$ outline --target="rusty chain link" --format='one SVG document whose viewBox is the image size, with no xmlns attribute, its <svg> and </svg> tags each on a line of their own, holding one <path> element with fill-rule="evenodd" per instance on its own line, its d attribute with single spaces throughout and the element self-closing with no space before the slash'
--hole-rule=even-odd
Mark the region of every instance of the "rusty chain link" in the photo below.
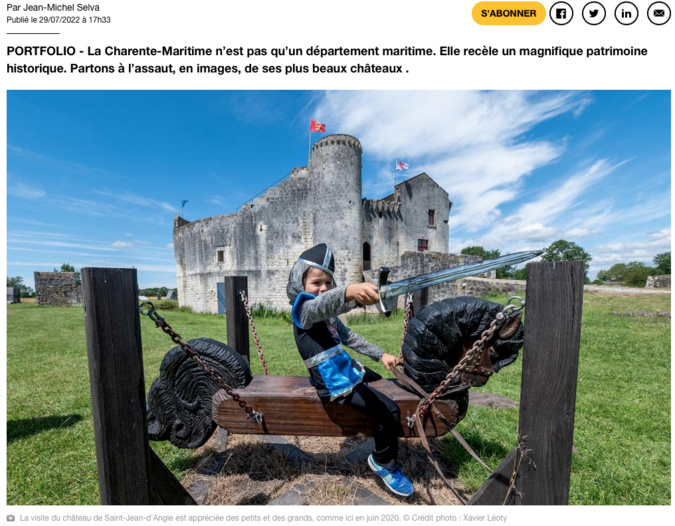
<svg viewBox="0 0 675 526">
<path fill-rule="evenodd" d="M 521 297 L 514 296 L 508 299 L 508 303 L 501 312 L 497 313 L 496 317 L 491 322 L 489 328 L 482 332 L 480 338 L 474 343 L 472 347 L 439 385 L 429 396 L 420 402 L 419 411 L 420 418 L 424 419 L 425 415 L 429 408 L 438 397 L 443 395 L 448 389 L 449 385 L 465 372 L 480 372 L 489 376 L 492 372 L 479 367 L 481 355 L 487 342 L 493 338 L 496 331 L 500 329 L 507 321 L 518 314 L 525 307 L 525 302 Z M 521 302 L 520 307 L 510 303 L 514 298 Z M 471 387 L 471 384 L 465 387 Z"/>
<path fill-rule="evenodd" d="M 412 316 L 412 311 L 413 299 L 412 294 L 407 294 L 406 298 L 405 307 L 404 321 L 401 340 L 401 345 L 400 350 L 399 359 L 403 360 L 403 348 L 405 336 L 407 332 L 409 322 Z"/>
<path fill-rule="evenodd" d="M 225 381 L 222 377 L 207 364 L 204 361 L 197 351 L 194 350 L 187 342 L 183 340 L 179 334 L 175 332 L 162 316 L 155 312 L 155 305 L 151 302 L 144 302 L 139 306 L 140 313 L 148 317 L 155 322 L 156 327 L 161 328 L 163 332 L 170 336 L 173 342 L 179 345 L 184 352 L 192 359 L 220 385 L 226 392 L 246 413 L 246 418 L 253 419 L 260 424 L 263 414 L 256 411 L 245 402 Z M 146 305 L 148 309 L 145 312 Z"/>
<path fill-rule="evenodd" d="M 250 309 L 247 296 L 244 291 L 240 291 L 241 300 L 242 300 L 249 323 L 254 339 L 262 367 L 266 376 L 270 374 L 265 360 L 263 354 L 261 345 L 254 323 Z"/>
</svg>

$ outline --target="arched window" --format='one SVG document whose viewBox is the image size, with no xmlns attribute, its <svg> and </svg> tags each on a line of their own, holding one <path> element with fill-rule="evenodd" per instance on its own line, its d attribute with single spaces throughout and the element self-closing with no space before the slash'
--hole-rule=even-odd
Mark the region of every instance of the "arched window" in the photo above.
<svg viewBox="0 0 675 526">
<path fill-rule="evenodd" d="M 369 243 L 365 242 L 363 245 L 363 269 L 364 271 L 369 270 L 371 270 L 371 249 Z"/>
</svg>

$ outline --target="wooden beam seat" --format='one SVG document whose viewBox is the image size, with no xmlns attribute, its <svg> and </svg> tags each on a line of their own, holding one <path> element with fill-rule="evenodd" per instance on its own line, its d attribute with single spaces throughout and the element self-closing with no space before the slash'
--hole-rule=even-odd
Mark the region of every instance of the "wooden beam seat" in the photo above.
<svg viewBox="0 0 675 526">
<path fill-rule="evenodd" d="M 335 403 L 322 402 L 307 377 L 287 376 L 255 376 L 247 387 L 236 391 L 251 407 L 263 414 L 263 421 L 259 423 L 247 418 L 243 409 L 221 389 L 213 397 L 213 419 L 221 427 L 233 433 L 305 436 L 372 436 L 372 425 L 370 417 L 351 407 Z M 407 437 L 417 436 L 416 428 L 408 426 L 408 418 L 413 416 L 420 400 L 418 396 L 402 388 L 392 380 L 382 379 L 369 385 L 393 399 L 401 410 L 401 426 L 398 436 Z M 443 435 L 451 429 L 439 419 L 431 416 L 427 419 L 425 430 L 427 436 L 434 437 Z M 452 400 L 444 400 L 435 404 L 449 422 L 457 423 L 458 403 Z"/>
</svg>

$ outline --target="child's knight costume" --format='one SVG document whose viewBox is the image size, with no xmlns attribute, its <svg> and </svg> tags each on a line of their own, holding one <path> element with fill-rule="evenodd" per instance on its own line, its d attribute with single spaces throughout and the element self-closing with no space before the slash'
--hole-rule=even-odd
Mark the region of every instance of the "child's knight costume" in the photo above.
<svg viewBox="0 0 675 526">
<path fill-rule="evenodd" d="M 303 276 L 310 267 L 318 268 L 333 278 L 335 262 L 331 248 L 325 244 L 320 244 L 302 253 L 292 268 L 287 288 L 287 293 L 292 305 L 295 341 L 306 366 L 309 371 L 312 384 L 316 389 L 320 397 L 334 400 L 351 393 L 355 386 L 364 380 L 367 370 L 359 361 L 352 359 L 344 349 L 343 344 L 377 361 L 383 354 L 382 350 L 349 330 L 336 316 L 355 308 L 355 302 L 344 302 L 346 286 L 335 287 L 317 297 L 304 291 Z M 368 381 L 376 380 L 376 373 L 368 370 Z"/>
</svg>

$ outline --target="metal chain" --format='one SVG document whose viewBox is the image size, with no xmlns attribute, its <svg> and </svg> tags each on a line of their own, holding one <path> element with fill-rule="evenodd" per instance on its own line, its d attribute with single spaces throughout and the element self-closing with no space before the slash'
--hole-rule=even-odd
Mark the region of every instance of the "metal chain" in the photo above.
<svg viewBox="0 0 675 526">
<path fill-rule="evenodd" d="M 463 373 L 468 371 L 475 372 L 479 371 L 478 365 L 483 351 L 487 342 L 492 339 L 496 331 L 500 329 L 509 319 L 513 317 L 524 308 L 525 302 L 522 298 L 516 296 L 509 298 L 508 303 L 502 311 L 497 314 L 488 327 L 481 335 L 480 339 L 477 340 L 472 347 L 433 392 L 425 399 L 420 402 L 419 416 L 423 419 L 426 413 L 433 402 L 447 390 L 449 385 Z M 510 303 L 512 299 L 517 299 L 521 302 L 520 307 Z M 484 374 L 491 375 L 493 371 L 481 370 Z"/>
<path fill-rule="evenodd" d="M 234 401 L 246 412 L 246 417 L 261 422 L 263 414 L 256 411 L 245 402 L 225 381 L 222 377 L 207 364 L 204 361 L 197 351 L 196 351 L 174 331 L 164 318 L 155 312 L 155 305 L 151 302 L 143 302 L 140 306 L 140 313 L 148 317 L 155 322 L 156 326 L 171 337 L 172 341 L 180 346 L 183 351 L 192 359 L 219 384 Z M 147 305 L 149 310 L 144 310 Z"/>
<path fill-rule="evenodd" d="M 261 345 L 254 323 L 251 313 L 247 297 L 245 291 L 240 291 L 241 300 L 242 300 L 249 323 L 254 339 L 262 367 L 266 376 L 270 374 L 265 360 L 263 354 Z"/>
<path fill-rule="evenodd" d="M 405 307 L 404 321 L 402 334 L 401 341 L 401 345 L 400 350 L 399 359 L 403 360 L 403 351 L 404 339 L 407 332 L 409 322 L 412 316 L 412 311 L 413 299 L 412 294 L 407 294 L 406 298 Z"/>
</svg>

